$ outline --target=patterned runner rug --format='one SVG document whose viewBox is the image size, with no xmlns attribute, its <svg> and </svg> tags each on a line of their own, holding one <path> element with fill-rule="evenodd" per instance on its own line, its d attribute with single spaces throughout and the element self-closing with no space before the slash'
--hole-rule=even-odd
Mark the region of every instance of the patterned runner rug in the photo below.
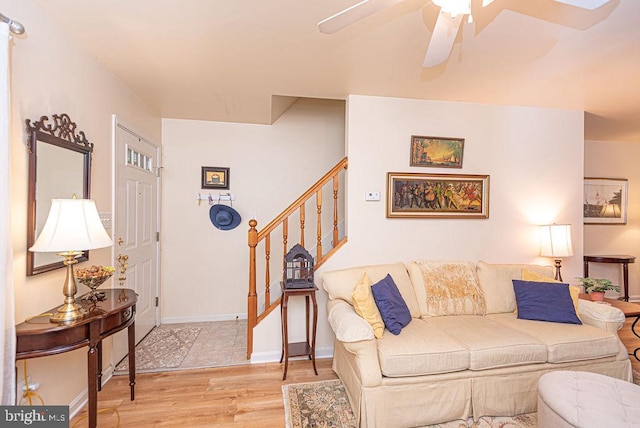
<svg viewBox="0 0 640 428">
<path fill-rule="evenodd" d="M 283 393 L 286 423 L 286 428 L 356 428 L 356 421 L 343 386 L 340 380 L 330 380 L 328 381 L 283 385 Z M 482 417 L 475 423 L 471 420 L 466 422 L 461 420 L 430 426 L 426 428 L 535 428 L 537 424 L 537 418 L 535 413 L 510 417 Z"/>
<path fill-rule="evenodd" d="M 160 326 L 153 329 L 136 347 L 136 373 L 143 373 L 174 370 L 178 369 L 192 347 L 201 331 L 201 328 L 191 327 L 170 327 Z M 119 375 L 128 374 L 128 358 L 125 357 L 116 367 L 114 374 Z"/>
</svg>

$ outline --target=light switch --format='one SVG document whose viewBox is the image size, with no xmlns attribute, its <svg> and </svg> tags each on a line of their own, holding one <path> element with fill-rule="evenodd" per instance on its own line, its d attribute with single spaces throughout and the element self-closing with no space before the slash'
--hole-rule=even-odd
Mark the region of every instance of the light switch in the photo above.
<svg viewBox="0 0 640 428">
<path fill-rule="evenodd" d="M 379 201 L 380 199 L 380 194 L 379 192 L 369 191 L 365 193 L 365 200 L 368 201 Z"/>
</svg>

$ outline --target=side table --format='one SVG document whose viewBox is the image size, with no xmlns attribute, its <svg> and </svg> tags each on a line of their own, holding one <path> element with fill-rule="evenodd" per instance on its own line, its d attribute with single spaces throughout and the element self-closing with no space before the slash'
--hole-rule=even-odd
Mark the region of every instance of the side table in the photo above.
<svg viewBox="0 0 640 428">
<path fill-rule="evenodd" d="M 26 359 L 59 354 L 84 347 L 88 347 L 87 361 L 88 405 L 88 427 L 93 428 L 97 427 L 97 394 L 101 387 L 102 367 L 102 340 L 123 329 L 128 327 L 129 370 L 130 400 L 135 400 L 135 318 L 137 295 L 132 289 L 104 289 L 106 298 L 102 301 L 94 302 L 76 299 L 89 314 L 85 317 L 66 324 L 49 323 L 49 316 L 39 316 L 16 325 L 16 360 Z M 57 307 L 47 311 L 55 312 Z"/>
<path fill-rule="evenodd" d="M 308 356 L 312 363 L 315 374 L 318 375 L 315 359 L 315 349 L 317 322 L 317 308 L 316 295 L 317 287 L 296 289 L 284 287 L 283 283 L 281 283 L 282 296 L 281 301 L 282 346 L 282 351 L 280 363 L 284 362 L 284 369 L 283 380 L 286 380 L 288 365 L 288 361 L 290 357 Z M 301 296 L 305 297 L 306 331 L 306 341 L 289 343 L 288 338 L 288 316 L 287 312 L 288 306 L 288 299 L 293 296 Z M 310 325 L 310 299 L 313 304 L 313 320 L 312 325 Z"/>
<path fill-rule="evenodd" d="M 620 299 L 628 302 L 629 298 L 628 289 L 628 263 L 635 263 L 635 256 L 625 255 L 584 255 L 584 276 L 589 277 L 589 262 L 600 263 L 611 263 L 622 264 L 623 270 L 623 294 Z"/>
</svg>

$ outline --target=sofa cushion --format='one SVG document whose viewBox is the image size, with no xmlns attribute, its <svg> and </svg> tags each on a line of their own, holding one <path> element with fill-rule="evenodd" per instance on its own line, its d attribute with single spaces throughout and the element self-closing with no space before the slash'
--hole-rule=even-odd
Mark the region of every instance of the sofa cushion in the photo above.
<svg viewBox="0 0 640 428">
<path fill-rule="evenodd" d="M 587 325 L 566 324 L 517 319 L 515 313 L 495 314 L 487 317 L 510 328 L 530 335 L 547 346 L 547 362 L 552 363 L 558 363 L 594 359 L 617 355 L 620 349 L 620 343 L 618 337 L 613 333 Z"/>
<path fill-rule="evenodd" d="M 461 343 L 429 323 L 430 319 L 424 320 L 414 318 L 402 331 L 398 336 L 386 334 L 383 338 L 377 340 L 378 355 L 381 369 L 384 376 L 395 377 L 413 376 L 460 371 L 468 369 L 469 365 L 469 352 Z"/>
<path fill-rule="evenodd" d="M 391 276 L 387 276 L 375 284 L 371 286 L 372 294 L 386 328 L 394 335 L 398 335 L 404 326 L 410 323 L 412 318 L 409 310 Z"/>
<path fill-rule="evenodd" d="M 434 317 L 428 318 L 429 324 L 446 333 L 461 343 L 469 350 L 470 358 L 469 369 L 474 370 L 480 370 L 547 362 L 547 348 L 542 342 L 524 332 L 512 328 L 482 316 L 460 315 L 451 317 Z"/>
<path fill-rule="evenodd" d="M 353 300 L 351 295 L 354 289 L 355 284 L 361 279 L 363 274 L 366 273 L 371 281 L 375 283 L 384 278 L 387 274 L 391 275 L 411 313 L 412 317 L 419 317 L 420 313 L 411 282 L 404 263 L 399 262 L 394 264 L 385 264 L 357 267 L 339 270 L 324 272 L 320 273 L 323 281 L 323 286 L 327 292 L 330 300 L 341 299 L 353 305 Z"/>
<path fill-rule="evenodd" d="M 576 311 L 571 296 L 568 284 L 513 280 L 514 290 L 516 298 L 517 308 L 517 318 L 522 319 L 575 324 L 582 324 L 576 315 Z"/>
<path fill-rule="evenodd" d="M 459 261 L 433 261 L 417 260 L 408 264 L 407 269 L 414 288 L 422 317 L 465 314 L 474 315 L 485 314 L 485 303 L 482 291 L 478 284 L 475 272 L 475 264 L 471 262 Z"/>
<path fill-rule="evenodd" d="M 527 269 L 522 269 L 522 280 L 536 282 L 559 283 L 561 282 L 554 279 L 556 278 L 549 277 L 542 275 L 537 274 Z M 581 291 L 580 287 L 573 285 L 569 285 L 569 290 L 572 301 L 576 315 L 580 319 L 578 304 L 579 295 Z"/>
<path fill-rule="evenodd" d="M 553 276 L 553 267 L 549 266 L 545 266 L 522 264 L 489 264 L 479 260 L 476 271 L 479 283 L 485 298 L 486 310 L 486 314 L 512 312 L 516 309 L 515 295 L 513 289 L 512 279 L 521 279 L 521 272 L 523 268 L 544 276 Z"/>
<path fill-rule="evenodd" d="M 372 294 L 371 287 L 371 283 L 366 273 L 364 273 L 356 285 L 352 294 L 353 302 L 353 306 L 356 313 L 371 325 L 376 338 L 381 338 L 383 335 L 385 326 Z"/>
</svg>

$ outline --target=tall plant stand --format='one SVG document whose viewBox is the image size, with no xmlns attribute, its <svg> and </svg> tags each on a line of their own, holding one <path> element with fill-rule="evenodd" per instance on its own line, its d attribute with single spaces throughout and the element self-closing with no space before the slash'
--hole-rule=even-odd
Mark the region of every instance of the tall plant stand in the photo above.
<svg viewBox="0 0 640 428">
<path fill-rule="evenodd" d="M 288 361 L 290 357 L 297 357 L 306 356 L 311 360 L 315 374 L 318 375 L 315 359 L 315 350 L 317 323 L 317 308 L 316 293 L 318 289 L 315 285 L 311 288 L 301 288 L 297 289 L 284 287 L 284 283 L 281 283 L 282 296 L 281 301 L 282 346 L 282 350 L 280 363 L 284 362 L 284 369 L 283 380 L 286 380 L 288 365 Z M 289 343 L 288 338 L 288 316 L 287 311 L 289 298 L 293 296 L 305 297 L 306 331 L 306 341 Z M 311 323 L 310 300 L 313 305 L 313 317 Z"/>
</svg>

